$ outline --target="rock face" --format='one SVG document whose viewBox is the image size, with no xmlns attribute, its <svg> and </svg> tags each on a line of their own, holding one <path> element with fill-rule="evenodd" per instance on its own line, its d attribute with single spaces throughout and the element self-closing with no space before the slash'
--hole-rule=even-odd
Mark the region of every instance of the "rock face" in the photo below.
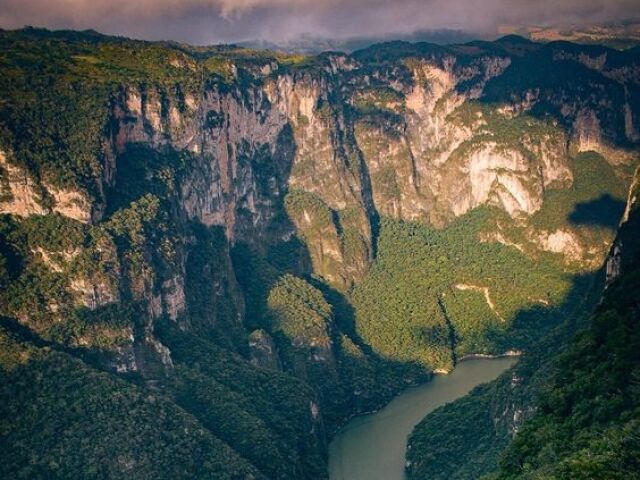
<svg viewBox="0 0 640 480">
<path fill-rule="evenodd" d="M 364 274 L 374 253 L 372 223 L 379 214 L 440 225 L 483 204 L 495 205 L 514 217 L 529 216 L 540 209 L 546 189 L 571 186 L 572 172 L 568 165 L 568 137 L 578 151 L 593 150 L 614 153 L 596 111 L 568 102 L 561 111 L 574 126 L 567 131 L 555 121 L 541 120 L 527 113 L 548 101 L 539 91 L 527 91 L 522 102 L 507 102 L 500 108 L 488 110 L 475 101 L 483 96 L 485 86 L 508 70 L 513 60 L 506 53 L 468 58 L 437 53 L 396 65 L 390 70 L 369 68 L 365 60 L 346 62 L 344 57 L 324 59 L 315 70 L 269 74 L 260 85 L 222 90 L 214 86 L 179 99 L 150 86 L 125 88 L 114 104 L 111 149 L 118 156 L 133 145 L 143 144 L 154 148 L 190 153 L 189 167 L 178 186 L 178 200 L 187 217 L 211 226 L 223 226 L 230 241 L 256 243 L 287 237 L 296 231 L 306 239 L 315 272 L 337 287 L 347 289 Z M 293 190 L 315 195 L 325 206 L 332 221 L 315 219 L 309 210 L 288 212 L 291 222 L 280 222 L 284 195 Z M 311 223 L 326 222 L 317 238 L 309 233 Z M 626 158 L 624 151 L 609 156 L 614 162 Z M 625 113 L 626 131 L 635 117 Z M 112 184 L 117 164 L 109 168 Z M 354 248 L 345 249 L 346 236 Z M 568 254 L 580 255 L 574 247 Z M 559 251 L 553 241 L 551 251 Z"/>
<path fill-rule="evenodd" d="M 81 192 L 72 190 L 58 188 L 45 182 L 37 182 L 27 170 L 10 163 L 7 159 L 7 153 L 0 148 L 0 212 L 25 217 L 33 215 L 42 215 L 53 212 L 57 213 L 84 223 L 89 223 L 91 219 L 92 206 L 89 199 Z"/>
<path fill-rule="evenodd" d="M 121 206 L 137 200 L 134 194 L 139 182 L 151 190 L 161 183 L 163 200 L 171 204 L 172 220 L 180 224 L 177 238 L 189 239 L 188 221 L 223 230 L 226 244 L 217 253 L 223 260 L 210 293 L 230 296 L 237 319 L 229 320 L 232 332 L 242 328 L 243 303 L 228 254 L 228 245 L 242 243 L 262 251 L 298 235 L 309 259 L 304 268 L 341 292 L 348 292 L 365 275 L 375 255 L 375 228 L 380 215 L 441 226 L 481 205 L 496 206 L 521 225 L 541 209 L 546 191 L 571 187 L 574 177 L 568 160 L 575 151 L 597 150 L 614 164 L 628 162 L 638 132 L 638 113 L 628 99 L 638 91 L 638 79 L 629 73 L 638 67 L 633 59 L 596 56 L 533 45 L 536 55 L 515 56 L 509 43 L 487 46 L 444 48 L 432 46 L 382 45 L 349 56 L 330 54 L 317 57 L 310 68 L 287 68 L 270 59 L 257 58 L 241 66 L 230 63 L 227 80 L 169 87 L 153 82 L 125 83 L 111 93 L 101 138 L 100 174 L 91 187 L 63 187 L 47 179 L 47 171 L 33 172 L 19 163 L 5 144 L 0 151 L 0 211 L 24 217 L 55 213 L 86 224 L 99 224 Z M 68 286 L 78 303 L 94 310 L 129 296 L 141 303 L 149 318 L 141 340 L 152 339 L 152 324 L 165 315 L 174 322 L 189 316 L 189 299 L 185 292 L 188 260 L 196 255 L 189 241 L 170 242 L 167 236 L 164 248 L 172 249 L 172 260 L 160 260 L 162 273 L 152 266 L 159 254 L 142 246 L 137 253 L 149 268 L 138 271 L 114 269 L 114 275 L 129 275 L 128 286 L 116 288 L 104 279 L 75 276 Z M 534 72 L 550 61 L 588 70 L 591 80 L 622 94 L 623 105 L 613 93 L 597 105 L 578 91 L 558 83 L 547 89 L 522 81 L 517 72 L 527 68 Z M 580 262 L 586 254 L 583 246 L 568 229 L 529 231 L 537 249 L 563 254 L 570 261 Z M 485 239 L 519 245 L 508 239 L 498 225 Z M 94 252 L 114 261 L 121 254 L 109 246 L 110 255 Z M 215 324 L 215 313 L 203 316 Z"/>
<path fill-rule="evenodd" d="M 252 332 L 249 336 L 249 346 L 251 353 L 251 361 L 254 365 L 275 370 L 280 370 L 281 366 L 276 347 L 274 342 L 270 335 L 265 330 L 259 329 Z"/>
<path fill-rule="evenodd" d="M 0 149 L 0 172 L 2 176 L 0 188 L 0 212 L 25 217 L 33 215 L 43 215 L 51 212 L 55 212 L 84 223 L 89 223 L 91 219 L 91 205 L 88 199 L 79 191 L 60 189 L 46 183 L 39 183 L 34 180 L 27 170 L 11 164 L 7 160 L 7 154 Z"/>
<path fill-rule="evenodd" d="M 582 256 L 582 248 L 575 238 L 573 234 L 569 231 L 559 229 L 552 233 L 544 232 L 539 236 L 539 242 L 541 249 L 547 251 L 555 253 L 561 253 L 565 255 L 565 257 L 575 260 L 579 260 Z"/>
<path fill-rule="evenodd" d="M 351 56 L 329 55 L 318 58 L 313 68 L 287 70 L 261 59 L 241 74 L 252 79 L 241 85 L 239 69 L 234 65 L 231 85 L 210 84 L 172 91 L 151 83 L 123 85 L 111 100 L 107 136 L 101 140 L 104 152 L 95 201 L 80 190 L 65 190 L 35 179 L 1 155 L 4 191 L 1 211 L 26 216 L 52 211 L 86 223 L 99 220 L 112 202 L 108 192 L 117 185 L 126 155 L 141 146 L 157 153 L 184 156 L 188 163 L 175 186 L 175 200 L 185 217 L 209 226 L 222 226 L 229 241 L 263 245 L 308 229 L 310 211 L 282 222 L 283 198 L 292 190 L 307 192 L 322 200 L 334 219 L 319 239 L 305 234 L 315 271 L 337 288 L 348 290 L 365 272 L 375 252 L 373 225 L 379 215 L 442 225 L 480 205 L 495 205 L 514 217 L 526 217 L 540 210 L 546 189 L 571 186 L 570 151 L 596 150 L 606 154 L 612 162 L 628 162 L 629 154 L 613 145 L 637 142 L 638 116 L 629 101 L 620 106 L 605 98 L 599 110 L 573 90 L 529 88 L 512 80 L 513 71 L 524 68 L 507 43 L 499 46 L 449 49 L 432 47 L 400 54 L 396 60 L 377 60 L 392 45 L 368 49 Z M 624 73 L 619 59 L 533 46 L 541 57 L 579 65 L 600 76 L 600 81 L 630 95 L 637 87 L 637 78 Z M 495 99 L 496 85 L 510 81 L 511 97 Z M 557 109 L 555 118 L 539 116 L 537 110 Z M 627 70 L 638 67 L 629 59 Z"/>
<path fill-rule="evenodd" d="M 41 205 L 41 199 L 35 189 L 34 183 L 26 171 L 18 167 L 8 164 L 6 157 L 6 153 L 0 150 L 0 166 L 2 174 L 2 190 L 0 206 L 2 213 L 6 213 L 20 216 L 41 215 L 46 212 L 45 208 Z"/>
<path fill-rule="evenodd" d="M 610 250 L 605 264 L 606 284 L 606 288 L 624 273 L 628 272 L 633 264 L 634 259 L 638 258 L 640 250 L 637 239 L 640 238 L 640 216 L 638 213 L 640 205 L 640 170 L 636 170 L 632 184 L 630 188 L 625 210 L 618 232 L 617 236 Z"/>
<path fill-rule="evenodd" d="M 123 206 L 136 214 L 141 193 L 153 191 L 168 208 L 168 223 L 176 226 L 172 234 L 163 233 L 156 246 L 142 245 L 124 255 L 117 237 L 89 250 L 94 257 L 113 265 L 108 275 L 71 275 L 67 288 L 77 303 L 94 311 L 127 298 L 140 303 L 146 315 L 141 342 L 152 338 L 155 321 L 164 317 L 180 324 L 192 316 L 187 278 L 195 272 L 212 283 L 198 294 L 211 295 L 217 308 L 224 310 L 231 337 L 242 335 L 244 303 L 229 256 L 230 245 L 245 244 L 263 252 L 296 236 L 303 242 L 302 273 L 314 273 L 336 290 L 347 293 L 364 277 L 376 252 L 376 226 L 380 215 L 441 226 L 481 205 L 495 206 L 526 230 L 534 248 L 564 255 L 569 261 L 580 262 L 589 252 L 570 228 L 538 229 L 526 225 L 530 217 L 540 211 L 547 191 L 570 188 L 574 179 L 569 157 L 580 151 L 599 151 L 614 165 L 629 162 L 638 141 L 637 60 L 631 55 L 569 47 L 528 44 L 525 52 L 508 39 L 497 43 L 447 47 L 390 43 L 372 47 L 351 55 L 323 54 L 303 66 L 259 55 L 241 61 L 222 58 L 222 75 L 194 82 L 200 60 L 183 52 L 171 58 L 170 67 L 187 74 L 181 82 L 125 81 L 104 93 L 105 116 L 95 130 L 100 151 L 95 176 L 73 186 L 56 181 L 44 165 L 36 169 L 23 160 L 13 144 L 0 145 L 0 212 L 23 217 L 57 214 L 101 230 Z M 194 238 L 193 223 L 224 232 L 218 249 L 210 255 L 220 263 L 197 265 L 203 243 Z M 484 238 L 522 247 L 498 225 Z M 201 315 L 201 325 L 220 322 L 221 315 L 209 310 Z M 559 77 L 549 84 L 541 74 L 556 67 Z M 127 276 L 126 285 L 112 279 Z M 164 355 L 151 339 L 151 349 Z M 565 72 L 573 83 L 563 84 Z M 222 307 L 229 298 L 232 308 Z"/>
</svg>

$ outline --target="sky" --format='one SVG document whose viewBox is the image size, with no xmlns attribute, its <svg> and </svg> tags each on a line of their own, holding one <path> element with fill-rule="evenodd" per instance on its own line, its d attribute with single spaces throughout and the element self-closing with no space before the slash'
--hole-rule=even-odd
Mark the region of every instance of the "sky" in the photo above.
<svg viewBox="0 0 640 480">
<path fill-rule="evenodd" d="M 360 37 L 394 37 L 425 30 L 457 30 L 485 36 L 495 34 L 499 25 L 586 25 L 640 19 L 640 0 L 0 0 L 0 28 L 11 29 L 27 25 L 51 28 L 92 29 L 105 33 L 151 40 L 174 40 L 198 45 L 260 40 L 275 42 L 291 41 L 304 36 L 337 39 Z"/>
</svg>

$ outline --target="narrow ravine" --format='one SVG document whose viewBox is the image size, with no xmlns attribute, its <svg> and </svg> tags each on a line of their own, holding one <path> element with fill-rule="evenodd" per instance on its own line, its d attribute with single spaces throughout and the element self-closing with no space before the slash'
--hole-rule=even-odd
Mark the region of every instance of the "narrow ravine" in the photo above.
<svg viewBox="0 0 640 480">
<path fill-rule="evenodd" d="M 436 377 L 425 385 L 408 389 L 393 400 L 379 412 L 355 418 L 344 427 L 331 442 L 329 456 L 330 480 L 405 480 L 404 466 L 407 438 L 416 424 L 431 411 L 466 394 L 476 386 L 493 380 L 515 363 L 516 358 L 507 358 L 466 360 L 459 363 L 451 374 Z"/>
</svg>

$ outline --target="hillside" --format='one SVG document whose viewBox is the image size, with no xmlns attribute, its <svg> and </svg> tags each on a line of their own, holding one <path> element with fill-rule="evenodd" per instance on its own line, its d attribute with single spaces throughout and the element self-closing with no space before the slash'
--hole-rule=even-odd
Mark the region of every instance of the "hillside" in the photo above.
<svg viewBox="0 0 640 480">
<path fill-rule="evenodd" d="M 640 318 L 639 305 L 640 217 L 638 207 L 638 187 L 632 189 L 626 220 L 621 227 L 607 264 L 608 280 L 605 292 L 590 320 L 590 327 L 571 342 L 569 348 L 554 360 L 554 370 L 543 386 L 534 416 L 527 422 L 503 455 L 496 478 L 537 478 L 541 476 L 577 478 L 639 478 L 640 470 L 638 463 L 640 448 L 640 420 L 638 378 L 640 371 L 639 342 L 637 325 Z"/>
<path fill-rule="evenodd" d="M 410 478 L 474 478 L 498 470 L 485 478 L 636 478 L 638 473 L 637 456 L 637 392 L 635 377 L 638 363 L 635 324 L 638 320 L 636 279 L 638 272 L 640 225 L 638 210 L 638 172 L 630 189 L 626 211 L 607 260 L 587 302 L 572 316 L 565 318 L 561 325 L 528 350 L 518 365 L 491 384 L 477 388 L 469 396 L 444 407 L 425 418 L 412 432 L 408 454 Z"/>
</svg>

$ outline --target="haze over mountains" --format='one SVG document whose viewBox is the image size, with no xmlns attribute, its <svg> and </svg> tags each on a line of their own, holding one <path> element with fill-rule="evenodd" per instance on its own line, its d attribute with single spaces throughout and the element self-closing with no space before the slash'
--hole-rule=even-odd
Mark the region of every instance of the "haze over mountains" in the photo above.
<svg viewBox="0 0 640 480">
<path fill-rule="evenodd" d="M 364 37 L 380 41 L 406 38 L 425 32 L 458 31 L 477 38 L 492 40 L 501 35 L 498 27 L 505 25 L 520 26 L 556 26 L 562 29 L 574 25 L 585 27 L 639 20 L 637 0 L 544 0 L 533 2 L 526 0 L 398 0 L 391 2 L 375 0 L 188 0 L 179 2 L 140 0 L 134 2 L 122 0 L 77 0 L 48 2 L 43 0 L 0 0 L 0 28 L 12 29 L 30 25 L 38 27 L 77 29 L 94 29 L 102 32 L 149 40 L 174 40 L 198 45 L 252 41 L 262 41 L 279 44 L 312 38 L 343 42 Z M 449 39 L 458 42 L 469 38 Z"/>
<path fill-rule="evenodd" d="M 292 53 L 317 54 L 326 51 L 335 51 L 350 52 L 387 41 L 400 41 L 433 43 L 443 45 L 469 42 L 475 40 L 493 40 L 508 35 L 516 35 L 538 42 L 567 41 L 584 44 L 596 44 L 618 49 L 627 49 L 640 45 L 640 23 L 629 23 L 597 25 L 586 28 L 573 25 L 561 26 L 519 26 L 499 25 L 495 32 L 476 33 L 460 30 L 443 29 L 439 30 L 420 30 L 406 34 L 393 34 L 374 37 L 353 37 L 342 39 L 317 37 L 306 35 L 273 43 L 266 40 L 253 40 L 238 42 L 238 45 L 251 48 L 279 50 Z"/>
</svg>

